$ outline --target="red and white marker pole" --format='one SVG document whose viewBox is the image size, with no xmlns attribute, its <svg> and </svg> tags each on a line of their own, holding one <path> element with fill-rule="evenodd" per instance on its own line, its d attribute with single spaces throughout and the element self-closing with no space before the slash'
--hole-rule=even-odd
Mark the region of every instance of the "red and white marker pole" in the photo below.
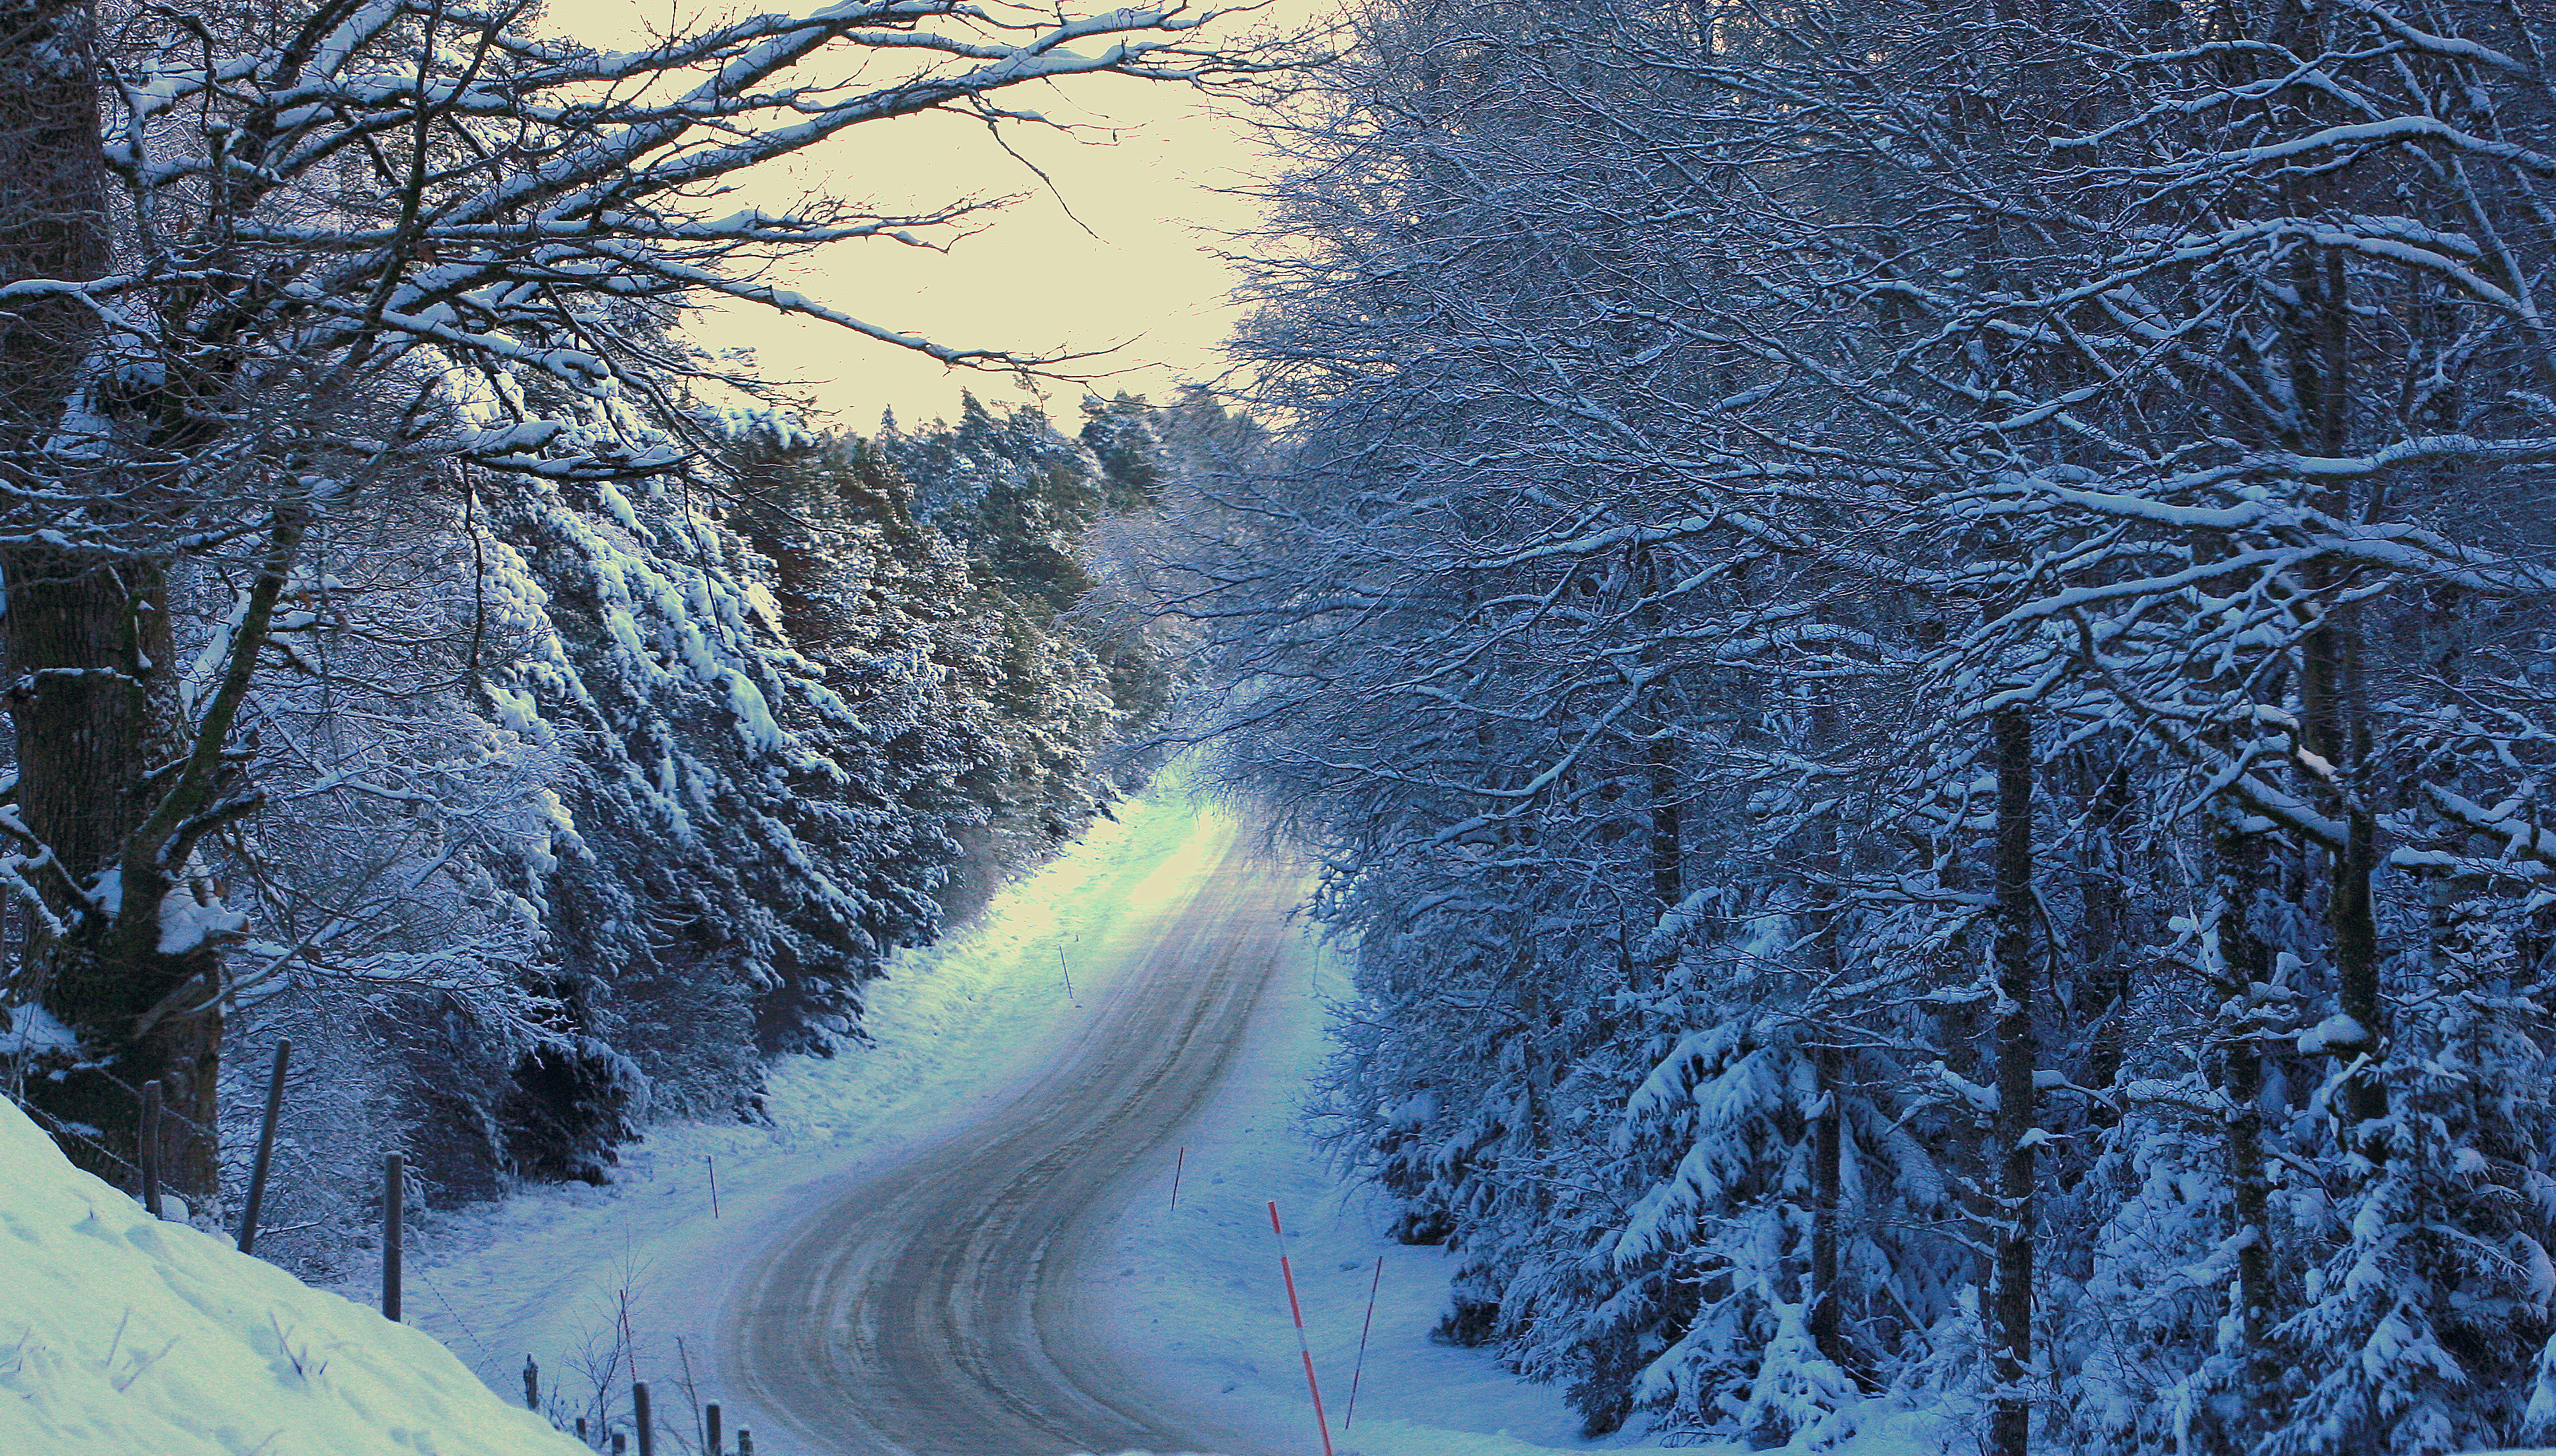
<svg viewBox="0 0 2556 1456">
<path fill-rule="evenodd" d="M 1292 1269 L 1285 1251 L 1277 1205 L 1273 1199 L 1268 1205 L 1273 1234 L 1280 1242 L 1279 1249 L 1282 1272 L 1299 1340 L 1301 1354 L 1324 1450 L 1326 1456 L 1335 1456 L 1308 1343 L 1299 1300 L 1292 1276 Z"/>
</svg>

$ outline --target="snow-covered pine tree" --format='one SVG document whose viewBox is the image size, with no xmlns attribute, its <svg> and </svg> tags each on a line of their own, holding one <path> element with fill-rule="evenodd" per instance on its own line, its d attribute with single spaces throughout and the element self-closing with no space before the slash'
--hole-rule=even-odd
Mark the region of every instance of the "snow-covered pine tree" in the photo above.
<svg viewBox="0 0 2556 1456">
<path fill-rule="evenodd" d="M 203 839 L 261 801 L 231 753 L 234 731 L 315 527 L 447 458 L 532 481 L 491 514 L 490 529 L 564 551 L 560 578 L 589 627 L 610 628 L 616 589 L 631 590 L 634 627 L 661 588 L 700 591 L 711 641 L 748 631 L 719 577 L 747 581 L 660 491 L 697 438 L 676 439 L 684 361 L 634 324 L 684 294 L 788 309 L 954 364 L 1021 361 L 915 340 L 771 285 L 771 262 L 821 244 L 920 240 L 976 205 L 888 217 L 823 197 L 790 211 L 706 206 L 735 175 L 863 125 L 1094 72 L 1197 83 L 1259 65 L 1197 40 L 1213 11 L 1122 9 L 1091 16 L 929 0 L 726 16 L 647 46 L 608 52 L 538 32 L 537 7 L 364 0 L 194 13 L 29 0 L 0 23 L 0 155 L 17 182 L 0 269 L 7 558 L 18 774 L 9 868 L 36 929 L 9 1001 L 38 1007 L 80 1039 L 76 1072 L 25 1082 L 30 1105 L 93 1171 L 123 1177 L 132 1160 L 133 1085 L 163 1080 L 182 1115 L 168 1160 L 174 1183 L 199 1197 L 213 1192 L 223 966 L 209 941 L 160 952 L 160 910 L 185 900 Z M 179 701 L 171 593 L 205 562 L 227 562 L 249 593 L 210 691 L 191 707 Z M 717 915 L 690 913 L 684 888 L 660 884 L 586 908 L 595 922 L 633 928 L 640 901 L 677 935 Z M 789 931 L 739 921 L 737 944 L 857 939 L 817 889 Z M 638 731 L 660 709 L 595 682 L 586 732 Z M 687 785 L 620 780 L 630 804 L 677 807 Z M 573 700 L 581 640 L 537 690 Z M 706 660 L 753 685 L 761 664 L 711 648 Z M 673 767 L 663 742 L 627 748 L 632 761 Z M 716 1022 L 742 1015 L 723 989 L 703 992 Z M 819 93 L 783 76 L 852 76 Z M 668 569 L 617 570 L 662 549 Z M 785 728 L 767 747 L 801 765 Z M 760 723 L 740 689 L 731 716 Z"/>
<path fill-rule="evenodd" d="M 958 422 L 911 430 L 887 427 L 871 443 L 882 459 L 913 486 L 919 523 L 964 556 L 977 664 L 963 686 L 981 708 L 998 760 L 982 823 L 970 833 L 970 865 L 959 893 L 972 899 L 987 894 L 1009 868 L 1047 853 L 1104 809 L 1144 741 L 1166 721 L 1174 697 L 1175 667 L 1140 624 L 1117 619 L 1105 606 L 1077 610 L 1096 583 L 1088 568 L 1095 529 L 1111 517 L 1149 509 L 1162 473 L 1146 425 L 1149 407 L 1131 398 L 1086 407 L 1086 428 L 1109 453 L 1059 431 L 1040 407 L 1025 404 L 999 415 L 968 394 Z"/>
<path fill-rule="evenodd" d="M 1370 6 L 1372 45 L 1273 134 L 1304 165 L 1282 187 L 1259 287 L 1272 307 L 1241 339 L 1279 442 L 1264 475 L 1199 490 L 1191 565 L 1162 598 L 1213 627 L 1238 776 L 1270 791 L 1328 864 L 1323 912 L 1357 931 L 1365 1009 L 1344 1035 L 1338 1111 L 1420 1229 L 1466 1244 L 1459 1323 L 1551 1374 L 1630 1369 L 1662 1326 L 1630 1299 L 1615 1342 L 1549 1359 L 1500 1300 L 1559 1330 L 1603 1281 L 1566 1278 L 1540 1235 L 1560 1179 L 1601 1189 L 1628 1164 L 1549 1142 L 1560 1089 L 1631 1088 L 1600 1046 L 1601 1005 L 1657 968 L 1593 954 L 1582 926 L 1648 900 L 1628 836 L 1671 842 L 1680 884 L 1713 885 L 1707 851 L 1791 783 L 1830 785 L 1821 852 L 1853 924 L 1840 964 L 1887 993 L 1831 1012 L 1892 1049 L 1875 1080 L 1897 1107 L 1931 1096 L 1930 1151 L 1972 1193 L 1973 1232 L 2034 1240 L 2035 1279 L 1898 1346 L 1885 1380 L 1984 1389 L 2005 1450 L 2044 1394 L 2042 1437 L 2108 1449 L 2418 1448 L 2512 1437 L 2539 1313 L 2535 1231 L 2502 1222 L 2449 1148 L 2529 1168 L 2532 1109 L 2479 1098 L 2479 1067 L 2534 1064 L 2537 1031 L 2520 1007 L 2424 990 L 2454 943 L 2499 973 L 2534 975 L 2548 852 L 2532 693 L 2544 694 L 2542 526 L 2547 444 L 2534 227 L 2547 171 L 2541 37 L 2505 9 L 2444 4 L 2334 7 L 1788 7 L 1779 26 L 1744 8 Z M 1834 731 L 1786 736 L 1761 684 L 1808 681 L 1839 695 Z M 1976 1276 L 1972 1249 L 1948 1237 L 1914 1263 L 1937 1290 Z M 2037 964 L 1989 976 L 1991 907 Z M 1998 831 L 2029 833 L 2029 862 L 1995 866 Z M 1743 1379 L 1739 1350 L 1699 1383 Z M 1675 791 L 1649 790 L 1656 746 Z M 2031 1176 L 1989 1176 L 2027 1150 Z"/>
</svg>

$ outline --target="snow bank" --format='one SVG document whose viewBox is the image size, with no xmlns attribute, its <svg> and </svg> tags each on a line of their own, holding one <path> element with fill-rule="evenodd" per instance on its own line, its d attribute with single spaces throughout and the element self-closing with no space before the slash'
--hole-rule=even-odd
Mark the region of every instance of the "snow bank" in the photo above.
<svg viewBox="0 0 2556 1456">
<path fill-rule="evenodd" d="M 116 1188 L 72 1167 L 18 1108 L 0 1102 L 0 1451 L 87 1456 L 583 1456 L 584 1448 L 526 1411 L 508 1407 L 434 1339 L 330 1293 L 319 1291 L 192 1227 L 155 1220 Z"/>
</svg>

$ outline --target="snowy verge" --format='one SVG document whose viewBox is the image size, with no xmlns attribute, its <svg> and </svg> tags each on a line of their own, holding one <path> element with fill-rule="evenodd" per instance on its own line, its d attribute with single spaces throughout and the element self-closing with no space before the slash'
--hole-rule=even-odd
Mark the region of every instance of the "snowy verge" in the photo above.
<svg viewBox="0 0 2556 1456">
<path fill-rule="evenodd" d="M 18 1108 L 0 1102 L 0 1451 L 83 1456 L 582 1456 L 583 1448 L 526 1410 L 508 1407 L 435 1339 L 331 1293 L 318 1290 L 196 1229 L 154 1219 L 125 1194 L 71 1165 Z"/>
<path fill-rule="evenodd" d="M 1429 1338 L 1449 1299 L 1456 1259 L 1447 1249 L 1399 1245 L 1381 1233 L 1393 1220 L 1381 1197 L 1342 1178 L 1309 1137 L 1303 1107 L 1328 1049 L 1327 1016 L 1353 995 L 1344 958 L 1306 941 L 1273 987 L 1218 1096 L 1120 1219 L 1112 1266 L 1114 1334 L 1130 1368 L 1149 1370 L 1168 1400 L 1197 1411 L 1211 1426 L 1250 1433 L 1270 1450 L 1321 1450 L 1267 1208 L 1275 1200 L 1337 1456 L 1548 1456 L 1555 1452 L 1670 1449 L 1661 1437 L 1628 1431 L 1589 1441 L 1557 1389 L 1518 1379 L 1485 1351 L 1448 1347 Z M 1834 1456 L 1934 1456 L 1963 1444 L 1943 1420 L 1924 1413 L 1877 1407 Z M 1687 1447 L 1709 1453 L 1737 1453 L 1745 1446 Z"/>
<path fill-rule="evenodd" d="M 597 1432 L 622 1425 L 631 1379 L 650 1381 L 671 1423 L 690 1423 L 689 1403 L 721 1402 L 727 1429 L 765 1427 L 764 1417 L 719 1379 L 720 1298 L 740 1262 L 763 1240 L 788 1230 L 839 1180 L 965 1131 L 1085 1035 L 1099 1000 L 1139 959 L 1118 953 L 1189 903 L 1237 830 L 1231 819 L 1168 779 L 1092 825 L 1081 842 L 1000 893 L 981 915 L 932 948 L 901 952 L 868 991 L 866 1025 L 874 1043 L 830 1057 L 784 1057 L 766 1082 L 767 1126 L 709 1123 L 656 1125 L 625 1156 L 610 1186 L 535 1186 L 496 1203 L 434 1217 L 411 1241 L 410 1316 L 445 1337 L 493 1390 L 518 1393 L 527 1356 L 541 1368 L 546 1405 L 564 1421 L 582 1415 Z M 770 1427 L 757 1433 L 762 1456 L 800 1456 Z"/>
<path fill-rule="evenodd" d="M 527 1354 L 539 1360 L 559 1413 L 614 1423 L 632 1375 L 655 1382 L 663 1409 L 683 1391 L 725 1405 L 728 1429 L 765 1422 L 717 1378 L 717 1289 L 757 1240 L 790 1226 L 833 1181 L 955 1134 L 1072 1044 L 1110 970 L 1138 963 L 1112 950 L 1182 907 L 1239 826 L 1170 784 L 1128 802 L 1068 853 L 999 896 L 977 922 L 933 949 L 901 955 L 871 996 L 867 1023 L 877 1044 L 829 1059 L 789 1058 L 773 1073 L 766 1105 L 774 1126 L 679 1125 L 654 1128 L 609 1188 L 547 1187 L 438 1222 L 433 1267 L 413 1270 L 412 1314 L 446 1335 L 495 1390 L 516 1392 Z M 1427 1334 L 1445 1305 L 1454 1263 L 1445 1250 L 1391 1244 L 1382 1205 L 1334 1173 L 1304 1134 L 1301 1103 L 1326 1050 L 1326 1014 L 1350 993 L 1343 964 L 1305 941 L 1272 983 L 1220 1093 L 1117 1218 L 1116 1258 L 1102 1269 L 1125 1361 L 1165 1405 L 1272 1450 L 1319 1452 L 1267 1219 L 1267 1201 L 1279 1201 L 1339 1456 L 1544 1456 L 1559 1451 L 1667 1449 L 1657 1438 L 1628 1434 L 1585 1442 L 1558 1390 L 1518 1380 L 1484 1352 L 1436 1345 Z M 1880 1412 L 1839 1456 L 1935 1456 L 1948 1447 L 1942 1423 L 1905 1412 Z M 1352 1421 L 1346 1402 L 1376 1258 L 1386 1265 Z M 804 1456 L 768 1429 L 757 1441 L 763 1456 Z M 1184 1170 L 1177 1215 L 1168 1198 L 1176 1165 Z"/>
</svg>

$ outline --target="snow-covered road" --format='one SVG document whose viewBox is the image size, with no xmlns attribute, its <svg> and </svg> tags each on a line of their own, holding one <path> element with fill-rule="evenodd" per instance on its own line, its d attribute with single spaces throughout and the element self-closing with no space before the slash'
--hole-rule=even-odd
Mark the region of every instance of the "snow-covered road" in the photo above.
<svg viewBox="0 0 2556 1456">
<path fill-rule="evenodd" d="M 1121 922 L 1101 945 L 1085 947 L 1087 1015 L 1052 1062 L 1011 1100 L 991 1105 L 936 1143 L 842 1179 L 742 1268 L 724 1305 L 723 1383 L 813 1450 L 871 1451 L 907 1456 L 1056 1456 L 1064 1451 L 1200 1450 L 1261 1456 L 1246 1436 L 1202 1428 L 1113 1350 L 1099 1296 L 1108 1286 L 1111 1219 L 1217 1084 L 1275 971 L 1305 948 L 1284 920 L 1302 876 L 1259 857 L 1228 827 L 1215 837 L 1188 894 Z"/>
<path fill-rule="evenodd" d="M 500 1393 L 518 1393 L 527 1354 L 540 1362 L 547 1406 L 597 1431 L 626 1426 L 633 1376 L 656 1390 L 662 1451 L 695 1449 L 696 1407 L 720 1402 L 727 1430 L 754 1429 L 758 1456 L 877 1456 L 898 1452 L 1014 1456 L 1135 1451 L 1321 1456 L 1265 1209 L 1278 1200 L 1339 1456 L 1528 1456 L 1658 1447 L 1634 1434 L 1584 1442 L 1556 1391 L 1517 1382 L 1482 1353 L 1430 1342 L 1454 1262 L 1449 1250 L 1392 1245 L 1372 1194 L 1344 1184 L 1306 1139 L 1300 1105 L 1325 1053 L 1325 1007 L 1349 994 L 1345 966 L 1281 917 L 1310 885 L 1303 869 L 1254 863 L 1243 826 L 1171 782 L 1133 800 L 941 946 L 903 953 L 869 998 L 874 1044 L 830 1059 L 787 1057 L 768 1084 L 769 1126 L 685 1122 L 654 1126 L 610 1187 L 545 1186 L 433 1223 L 413 1264 L 410 1310 Z M 1858 1444 L 1848 1456 L 1914 1456 L 1915 1443 Z M 1364 1344 L 1363 1388 L 1350 1422 L 1346 1397 Z M 1365 1305 L 1384 1262 L 1370 1342 Z"/>
</svg>

